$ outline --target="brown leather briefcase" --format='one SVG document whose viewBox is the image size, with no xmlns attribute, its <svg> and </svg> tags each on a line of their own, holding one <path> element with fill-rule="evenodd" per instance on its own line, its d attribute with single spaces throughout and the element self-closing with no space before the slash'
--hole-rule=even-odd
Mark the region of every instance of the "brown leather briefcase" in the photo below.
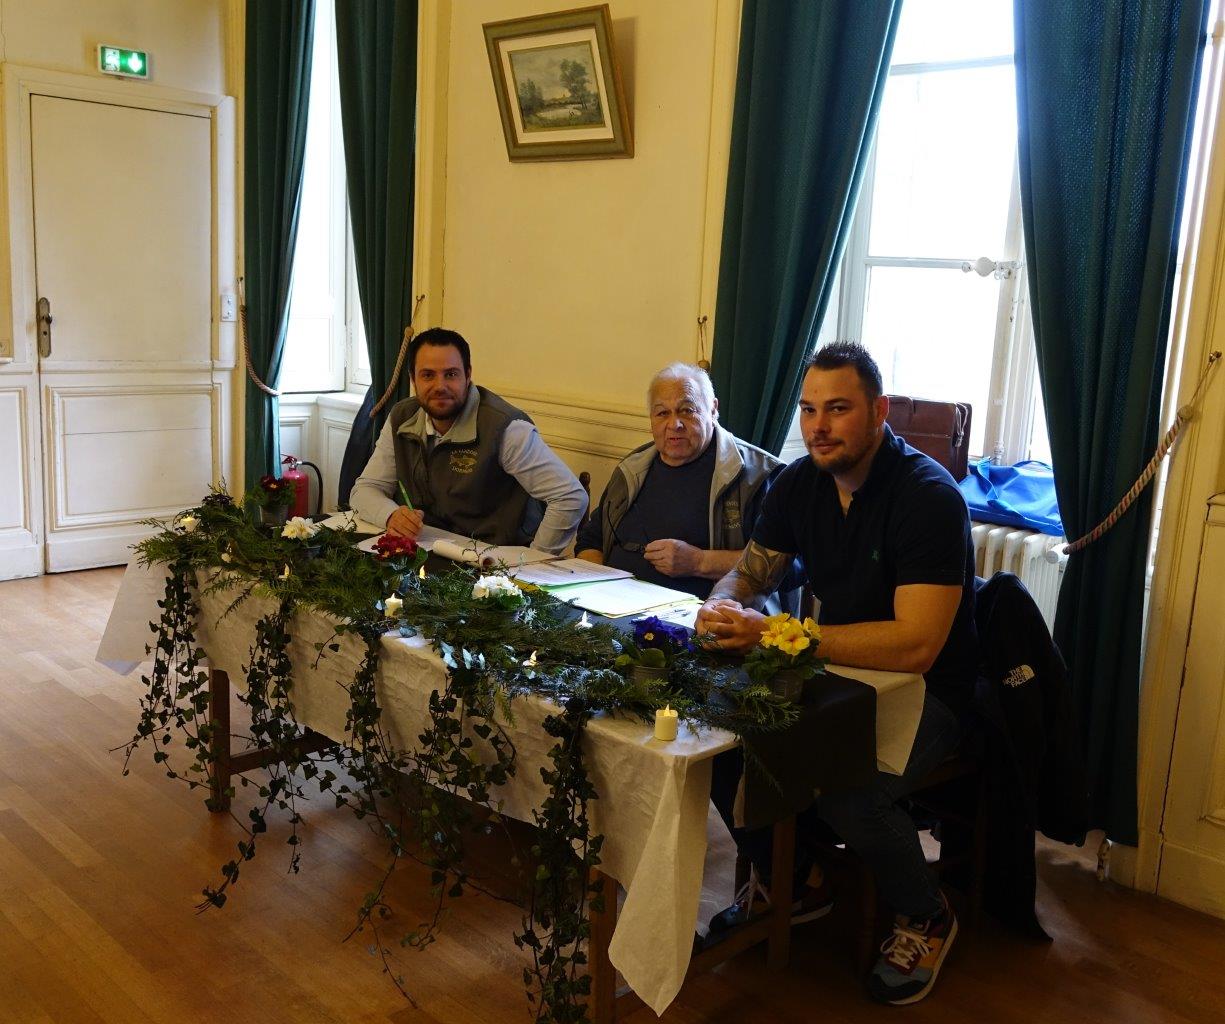
<svg viewBox="0 0 1225 1024">
<path fill-rule="evenodd" d="M 903 438 L 912 446 L 939 462 L 959 482 L 966 477 L 968 470 L 970 428 L 972 409 L 968 403 L 945 402 L 890 395 L 887 421 L 895 433 Z"/>
</svg>

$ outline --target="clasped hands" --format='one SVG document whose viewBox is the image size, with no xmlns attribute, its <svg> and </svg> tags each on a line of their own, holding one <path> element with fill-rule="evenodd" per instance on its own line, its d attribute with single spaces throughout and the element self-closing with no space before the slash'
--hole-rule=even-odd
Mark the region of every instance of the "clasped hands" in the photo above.
<svg viewBox="0 0 1225 1024">
<path fill-rule="evenodd" d="M 765 627 L 765 615 L 753 608 L 746 608 L 737 601 L 725 598 L 711 598 L 704 603 L 697 616 L 695 627 L 696 637 L 701 638 L 713 635 L 714 640 L 698 641 L 708 648 L 735 654 L 744 654 L 758 644 Z"/>
</svg>

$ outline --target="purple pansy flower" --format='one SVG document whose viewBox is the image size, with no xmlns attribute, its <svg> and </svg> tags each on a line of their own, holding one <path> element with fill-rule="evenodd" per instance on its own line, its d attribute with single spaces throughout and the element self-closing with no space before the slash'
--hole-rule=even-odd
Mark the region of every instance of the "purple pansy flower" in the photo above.
<svg viewBox="0 0 1225 1024">
<path fill-rule="evenodd" d="M 687 649 L 690 645 L 689 631 L 682 626 L 666 622 L 655 616 L 650 616 L 634 623 L 634 642 L 640 649 L 655 648 L 663 650 L 674 649 Z"/>
</svg>

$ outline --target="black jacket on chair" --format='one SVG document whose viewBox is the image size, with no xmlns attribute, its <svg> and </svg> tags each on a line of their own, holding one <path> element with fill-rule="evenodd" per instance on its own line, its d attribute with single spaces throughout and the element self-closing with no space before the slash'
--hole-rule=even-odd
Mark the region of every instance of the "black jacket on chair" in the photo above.
<svg viewBox="0 0 1225 1024">
<path fill-rule="evenodd" d="M 1032 597 L 1016 575 L 1000 571 L 987 581 L 976 580 L 975 618 L 979 641 L 980 661 L 974 708 L 984 731 L 983 763 L 989 790 L 988 852 L 983 900 L 992 913 L 1034 935 L 1045 936 L 1035 915 L 1036 875 L 1034 848 L 1036 830 L 1057 841 L 1079 845 L 1084 841 L 1088 819 L 1087 785 L 1082 746 L 1066 666 Z"/>
</svg>

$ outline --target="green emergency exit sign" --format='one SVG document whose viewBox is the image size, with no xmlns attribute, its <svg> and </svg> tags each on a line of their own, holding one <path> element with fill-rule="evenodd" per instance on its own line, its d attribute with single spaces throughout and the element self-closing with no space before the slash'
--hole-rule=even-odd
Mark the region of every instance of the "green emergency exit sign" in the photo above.
<svg viewBox="0 0 1225 1024">
<path fill-rule="evenodd" d="M 106 74 L 139 79 L 149 79 L 149 56 L 147 52 L 100 44 L 98 50 L 99 70 Z"/>
</svg>

